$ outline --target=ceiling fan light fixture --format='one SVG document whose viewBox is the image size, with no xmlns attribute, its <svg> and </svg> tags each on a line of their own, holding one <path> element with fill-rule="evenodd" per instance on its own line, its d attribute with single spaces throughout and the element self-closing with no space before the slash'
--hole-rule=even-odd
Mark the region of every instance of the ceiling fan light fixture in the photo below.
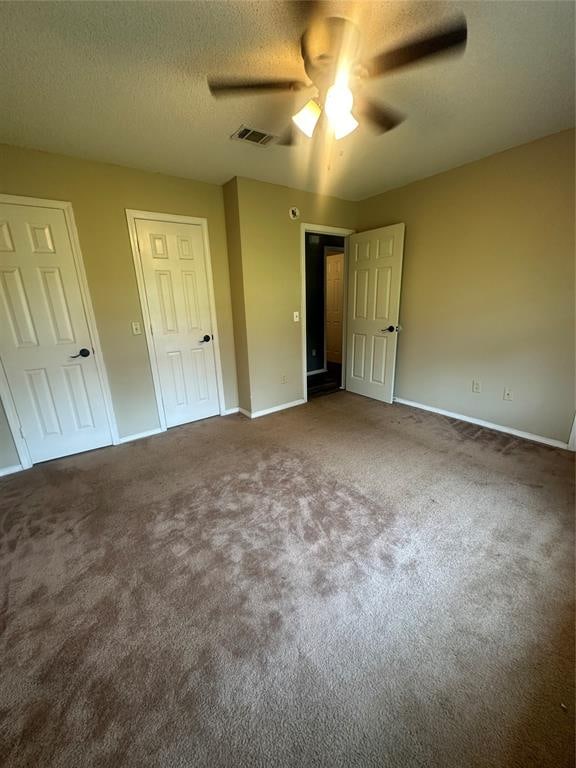
<svg viewBox="0 0 576 768">
<path fill-rule="evenodd" d="M 313 134 L 321 113 L 321 109 L 315 100 L 310 99 L 299 112 L 292 116 L 292 120 L 297 127 L 307 136 L 311 138 Z"/>
<path fill-rule="evenodd" d="M 353 95 L 348 85 L 348 77 L 344 74 L 339 74 L 334 84 L 327 91 L 325 103 L 325 112 L 337 140 L 347 135 L 356 129 L 358 124 L 351 111 L 353 106 Z"/>
</svg>

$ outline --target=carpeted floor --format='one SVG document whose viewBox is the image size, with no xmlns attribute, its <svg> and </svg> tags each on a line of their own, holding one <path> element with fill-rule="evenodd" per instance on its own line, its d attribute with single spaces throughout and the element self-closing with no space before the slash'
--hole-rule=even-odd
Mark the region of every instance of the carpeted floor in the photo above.
<svg viewBox="0 0 576 768">
<path fill-rule="evenodd" d="M 366 768 L 566 768 L 573 765 L 573 585 L 573 455 L 402 406 L 388 406 L 343 392 L 252 422 L 239 415 L 199 422 L 142 441 L 48 463 L 0 481 L 2 516 L 0 561 L 3 595 L 1 619 L 0 763 L 11 768 L 285 767 Z"/>
</svg>

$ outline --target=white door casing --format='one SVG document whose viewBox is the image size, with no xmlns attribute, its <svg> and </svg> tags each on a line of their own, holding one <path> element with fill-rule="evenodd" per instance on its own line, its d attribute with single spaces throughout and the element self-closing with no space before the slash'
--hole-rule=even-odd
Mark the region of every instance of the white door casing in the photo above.
<svg viewBox="0 0 576 768">
<path fill-rule="evenodd" d="M 11 425 L 23 465 L 89 450 L 111 444 L 115 430 L 110 420 L 104 385 L 96 358 L 99 348 L 88 310 L 89 300 L 77 259 L 72 213 L 68 204 L 40 200 L 36 206 L 24 198 L 3 197 L 0 201 L 0 354 L 9 396 L 17 418 L 19 436 L 24 442 L 27 456 L 23 456 L 13 418 Z M 73 357 L 83 348 L 89 351 L 88 357 Z"/>
<path fill-rule="evenodd" d="M 204 234 L 201 225 L 172 220 L 141 218 L 134 214 L 134 224 L 141 267 L 144 296 L 140 299 L 146 303 L 151 333 L 150 338 L 165 425 L 170 427 L 216 415 L 220 412 L 215 346 L 213 337 L 215 329 L 212 316 Z"/>
<path fill-rule="evenodd" d="M 350 391 L 389 403 L 393 401 L 395 365 L 397 345 L 403 251 L 405 224 L 398 224 L 352 235 L 349 239 L 348 256 L 348 300 L 346 388 Z"/>
<path fill-rule="evenodd" d="M 327 249 L 325 257 L 325 323 L 326 345 L 326 358 L 327 362 L 342 363 L 343 307 L 344 251 L 340 250 Z"/>
</svg>

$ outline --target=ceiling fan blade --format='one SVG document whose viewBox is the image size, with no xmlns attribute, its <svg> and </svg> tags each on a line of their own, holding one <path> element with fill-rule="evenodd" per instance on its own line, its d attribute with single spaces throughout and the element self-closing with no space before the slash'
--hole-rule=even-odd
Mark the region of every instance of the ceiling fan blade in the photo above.
<svg viewBox="0 0 576 768">
<path fill-rule="evenodd" d="M 296 131 L 293 125 L 290 125 L 282 134 L 276 144 L 280 146 L 295 146 L 297 139 Z"/>
<path fill-rule="evenodd" d="M 307 84 L 301 81 L 291 80 L 263 80 L 259 81 L 249 80 L 244 81 L 240 80 L 209 80 L 208 84 L 211 94 L 215 97 L 239 96 L 253 94 L 276 92 L 295 92 L 307 87 Z"/>
<path fill-rule="evenodd" d="M 327 2 L 322 2 L 322 0 L 290 0 L 286 3 L 295 19 L 299 21 L 304 20 L 308 24 L 319 16 L 327 7 Z"/>
<path fill-rule="evenodd" d="M 356 116 L 360 116 L 369 122 L 373 130 L 380 134 L 391 130 L 404 121 L 404 116 L 391 108 L 366 98 L 361 97 L 356 99 L 354 111 Z"/>
<path fill-rule="evenodd" d="M 376 56 L 364 63 L 370 77 L 377 77 L 412 64 L 429 57 L 450 51 L 454 52 L 458 49 L 465 47 L 467 40 L 467 26 L 465 20 L 461 19 L 431 35 L 424 36 L 399 47 Z"/>
</svg>

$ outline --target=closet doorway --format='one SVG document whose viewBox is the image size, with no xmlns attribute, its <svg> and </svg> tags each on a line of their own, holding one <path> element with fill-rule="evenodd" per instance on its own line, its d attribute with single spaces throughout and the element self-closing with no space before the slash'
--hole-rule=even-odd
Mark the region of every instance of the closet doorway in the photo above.
<svg viewBox="0 0 576 768">
<path fill-rule="evenodd" d="M 305 230 L 304 258 L 305 300 L 305 364 L 307 397 L 313 397 L 331 393 L 343 388 L 343 375 L 345 323 L 345 236 L 350 232 L 326 227 L 321 231 L 316 231 L 311 227 Z"/>
</svg>

